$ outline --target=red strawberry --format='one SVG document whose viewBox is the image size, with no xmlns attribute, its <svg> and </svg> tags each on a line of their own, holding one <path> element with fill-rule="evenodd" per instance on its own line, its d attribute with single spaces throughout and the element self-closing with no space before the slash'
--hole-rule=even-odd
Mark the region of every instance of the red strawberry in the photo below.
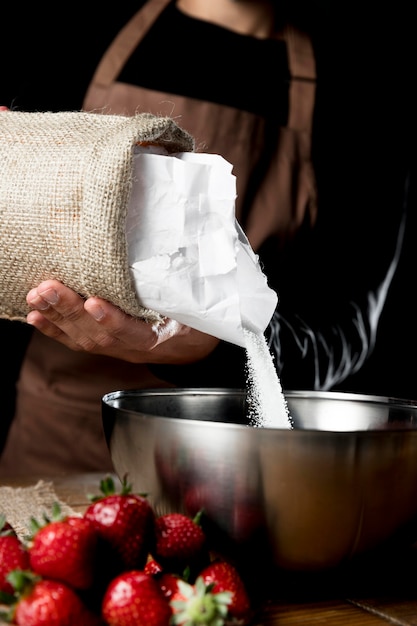
<svg viewBox="0 0 417 626">
<path fill-rule="evenodd" d="M 146 573 L 150 575 L 155 575 L 160 574 L 164 571 L 163 570 L 162 566 L 154 559 L 150 558 L 145 565 L 144 569 L 145 573 Z"/>
<path fill-rule="evenodd" d="M 127 569 L 140 569 L 144 566 L 154 540 L 154 512 L 146 496 L 131 494 L 131 487 L 124 478 L 121 493 L 116 493 L 114 482 L 110 477 L 100 482 L 103 495 L 94 500 L 89 506 L 84 514 L 85 519 L 90 520 L 94 525 L 102 541 L 104 554 L 110 568 L 112 577 Z"/>
<path fill-rule="evenodd" d="M 98 626 L 103 624 L 102 620 L 87 609 L 77 594 L 72 588 L 61 582 L 49 580 L 35 579 L 18 601 L 14 609 L 14 622 L 19 626 Z"/>
<path fill-rule="evenodd" d="M 175 573 L 164 571 L 161 565 L 157 561 L 150 559 L 146 564 L 144 570 L 145 573 L 154 577 L 154 578 L 158 583 L 166 598 L 170 598 L 178 589 L 178 585 L 179 575 Z"/>
<path fill-rule="evenodd" d="M 204 532 L 199 523 L 199 516 L 193 519 L 185 514 L 177 513 L 167 513 L 167 514 L 157 517 L 155 521 L 155 549 L 154 553 L 155 559 L 163 564 L 173 565 L 176 570 L 178 565 L 182 567 L 195 561 L 205 553 L 206 543 L 206 537 Z"/>
<path fill-rule="evenodd" d="M 35 531 L 29 547 L 29 554 L 30 566 L 33 571 L 41 576 L 64 582 L 79 590 L 88 589 L 93 584 L 95 571 L 95 561 L 98 545 L 98 537 L 93 524 L 82 517 L 68 516 L 60 520 L 47 521 L 45 525 L 36 529 L 36 521 L 32 520 Z"/>
<path fill-rule="evenodd" d="M 241 620 L 243 624 L 248 623 L 251 613 L 251 608 L 249 596 L 244 583 L 236 568 L 228 562 L 221 560 L 214 561 L 200 572 L 199 577 L 204 581 L 205 585 L 212 585 L 212 592 L 217 593 L 225 591 L 231 592 L 232 596 L 231 601 L 228 608 L 229 616 Z"/>
<path fill-rule="evenodd" d="M 164 572 L 155 577 L 165 597 L 169 600 L 174 594 L 178 592 L 178 584 L 179 580 L 183 580 L 179 576 L 174 573 Z"/>
<path fill-rule="evenodd" d="M 111 581 L 104 595 L 102 606 L 102 615 L 106 623 L 110 626 L 169 626 L 172 613 L 169 603 L 165 597 L 158 584 L 153 577 L 140 570 L 133 570 L 123 573 Z"/>
<path fill-rule="evenodd" d="M 201 577 L 198 577 L 194 585 L 192 585 L 180 579 L 178 582 L 177 589 L 172 595 L 170 599 L 170 604 L 173 614 L 171 624 L 181 626 L 208 625 L 223 626 L 228 623 L 227 620 L 229 613 L 228 609 L 233 595 L 228 591 L 214 593 L 209 585 L 206 585 Z"/>
<path fill-rule="evenodd" d="M 16 569 L 25 570 L 29 568 L 29 555 L 23 542 L 19 539 L 11 525 L 7 523 L 4 517 L 0 515 L 0 592 L 9 594 L 13 594 L 14 589 L 8 581 L 6 577 L 12 570 Z"/>
</svg>

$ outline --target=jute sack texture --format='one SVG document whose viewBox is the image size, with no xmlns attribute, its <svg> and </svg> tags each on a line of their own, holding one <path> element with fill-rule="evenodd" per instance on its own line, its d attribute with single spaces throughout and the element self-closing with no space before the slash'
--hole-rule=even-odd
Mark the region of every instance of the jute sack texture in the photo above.
<svg viewBox="0 0 417 626">
<path fill-rule="evenodd" d="M 24 321 L 29 309 L 25 299 L 28 291 L 46 279 L 57 279 L 84 297 L 95 295 L 106 299 L 131 315 L 154 321 L 162 319 L 159 314 L 142 306 L 135 293 L 128 266 L 125 225 L 128 203 L 133 183 L 133 154 L 135 145 L 151 143 L 164 147 L 169 153 L 194 151 L 194 139 L 170 118 L 143 113 L 135 116 L 106 115 L 82 112 L 28 112 L 9 111 L 0 113 L 0 317 Z"/>
</svg>

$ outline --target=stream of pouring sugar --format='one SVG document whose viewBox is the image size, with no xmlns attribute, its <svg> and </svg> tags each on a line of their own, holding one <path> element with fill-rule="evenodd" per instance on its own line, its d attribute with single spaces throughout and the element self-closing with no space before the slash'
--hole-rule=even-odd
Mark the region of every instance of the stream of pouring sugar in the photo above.
<svg viewBox="0 0 417 626">
<path fill-rule="evenodd" d="M 248 329 L 244 329 L 247 364 L 247 398 L 249 410 L 249 421 L 251 425 L 257 427 L 292 428 L 292 423 L 283 391 L 265 338 L 262 333 L 255 333 Z"/>
</svg>

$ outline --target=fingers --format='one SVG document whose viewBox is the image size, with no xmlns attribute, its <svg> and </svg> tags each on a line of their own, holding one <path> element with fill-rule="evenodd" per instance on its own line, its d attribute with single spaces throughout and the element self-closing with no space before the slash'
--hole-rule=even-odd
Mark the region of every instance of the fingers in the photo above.
<svg viewBox="0 0 417 626">
<path fill-rule="evenodd" d="M 27 322 L 48 336 L 59 340 L 72 348 L 90 351 L 99 351 L 100 347 L 105 348 L 115 341 L 114 337 L 110 336 L 105 327 L 101 326 L 99 322 L 86 311 L 84 307 L 85 302 L 83 298 L 57 281 L 50 280 L 42 283 L 36 288 L 31 290 L 27 296 L 27 303 L 35 310 L 27 315 Z"/>
<path fill-rule="evenodd" d="M 35 327 L 44 334 L 52 338 L 58 339 L 62 332 L 60 329 L 51 322 L 40 312 L 36 310 L 32 310 L 27 316 L 27 323 Z"/>
<path fill-rule="evenodd" d="M 135 363 L 167 363 L 171 364 L 190 363 L 202 358 L 211 352 L 218 343 L 218 339 L 192 329 L 174 320 L 166 318 L 159 323 L 150 323 L 126 314 L 121 309 L 98 297 L 84 298 L 56 280 L 47 280 L 27 294 L 27 301 L 32 310 L 27 316 L 27 321 L 48 337 L 55 339 L 70 349 L 108 356 Z"/>
<path fill-rule="evenodd" d="M 55 280 L 47 280 L 29 292 L 26 300 L 33 310 L 27 315 L 27 322 L 49 337 L 56 339 L 73 349 L 82 350 L 129 360 L 138 360 L 145 361 L 147 353 L 182 330 L 182 325 L 170 320 L 160 324 L 147 323 L 126 314 L 117 307 L 100 298 L 92 297 L 86 300 L 72 290 Z"/>
<path fill-rule="evenodd" d="M 29 292 L 26 299 L 29 306 L 39 311 L 44 311 L 51 321 L 54 319 L 58 320 L 62 317 L 76 320 L 84 308 L 84 300 L 77 294 L 57 281 L 53 280 L 49 280 L 44 282 Z"/>
<path fill-rule="evenodd" d="M 128 315 L 119 308 L 100 298 L 92 297 L 87 299 L 84 305 L 84 310 L 95 322 L 100 328 L 105 330 L 107 334 L 131 349 L 134 346 L 142 351 L 148 351 L 153 349 L 157 345 L 159 336 L 159 325 L 141 320 Z"/>
</svg>

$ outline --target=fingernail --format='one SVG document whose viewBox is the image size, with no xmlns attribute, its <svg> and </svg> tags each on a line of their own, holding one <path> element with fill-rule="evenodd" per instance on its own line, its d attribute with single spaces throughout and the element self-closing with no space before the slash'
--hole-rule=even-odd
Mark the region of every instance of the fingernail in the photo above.
<svg viewBox="0 0 417 626">
<path fill-rule="evenodd" d="M 57 304 L 59 299 L 58 293 L 53 289 L 47 289 L 47 290 L 43 292 L 39 292 L 39 295 L 50 304 L 53 305 Z"/>
<path fill-rule="evenodd" d="M 101 306 L 97 305 L 91 307 L 88 312 L 96 321 L 101 321 L 104 317 L 104 312 Z"/>
<path fill-rule="evenodd" d="M 27 298 L 27 301 L 30 306 L 39 310 L 44 310 L 48 309 L 50 305 L 43 298 L 38 295 L 35 295 L 35 296 Z"/>
</svg>

